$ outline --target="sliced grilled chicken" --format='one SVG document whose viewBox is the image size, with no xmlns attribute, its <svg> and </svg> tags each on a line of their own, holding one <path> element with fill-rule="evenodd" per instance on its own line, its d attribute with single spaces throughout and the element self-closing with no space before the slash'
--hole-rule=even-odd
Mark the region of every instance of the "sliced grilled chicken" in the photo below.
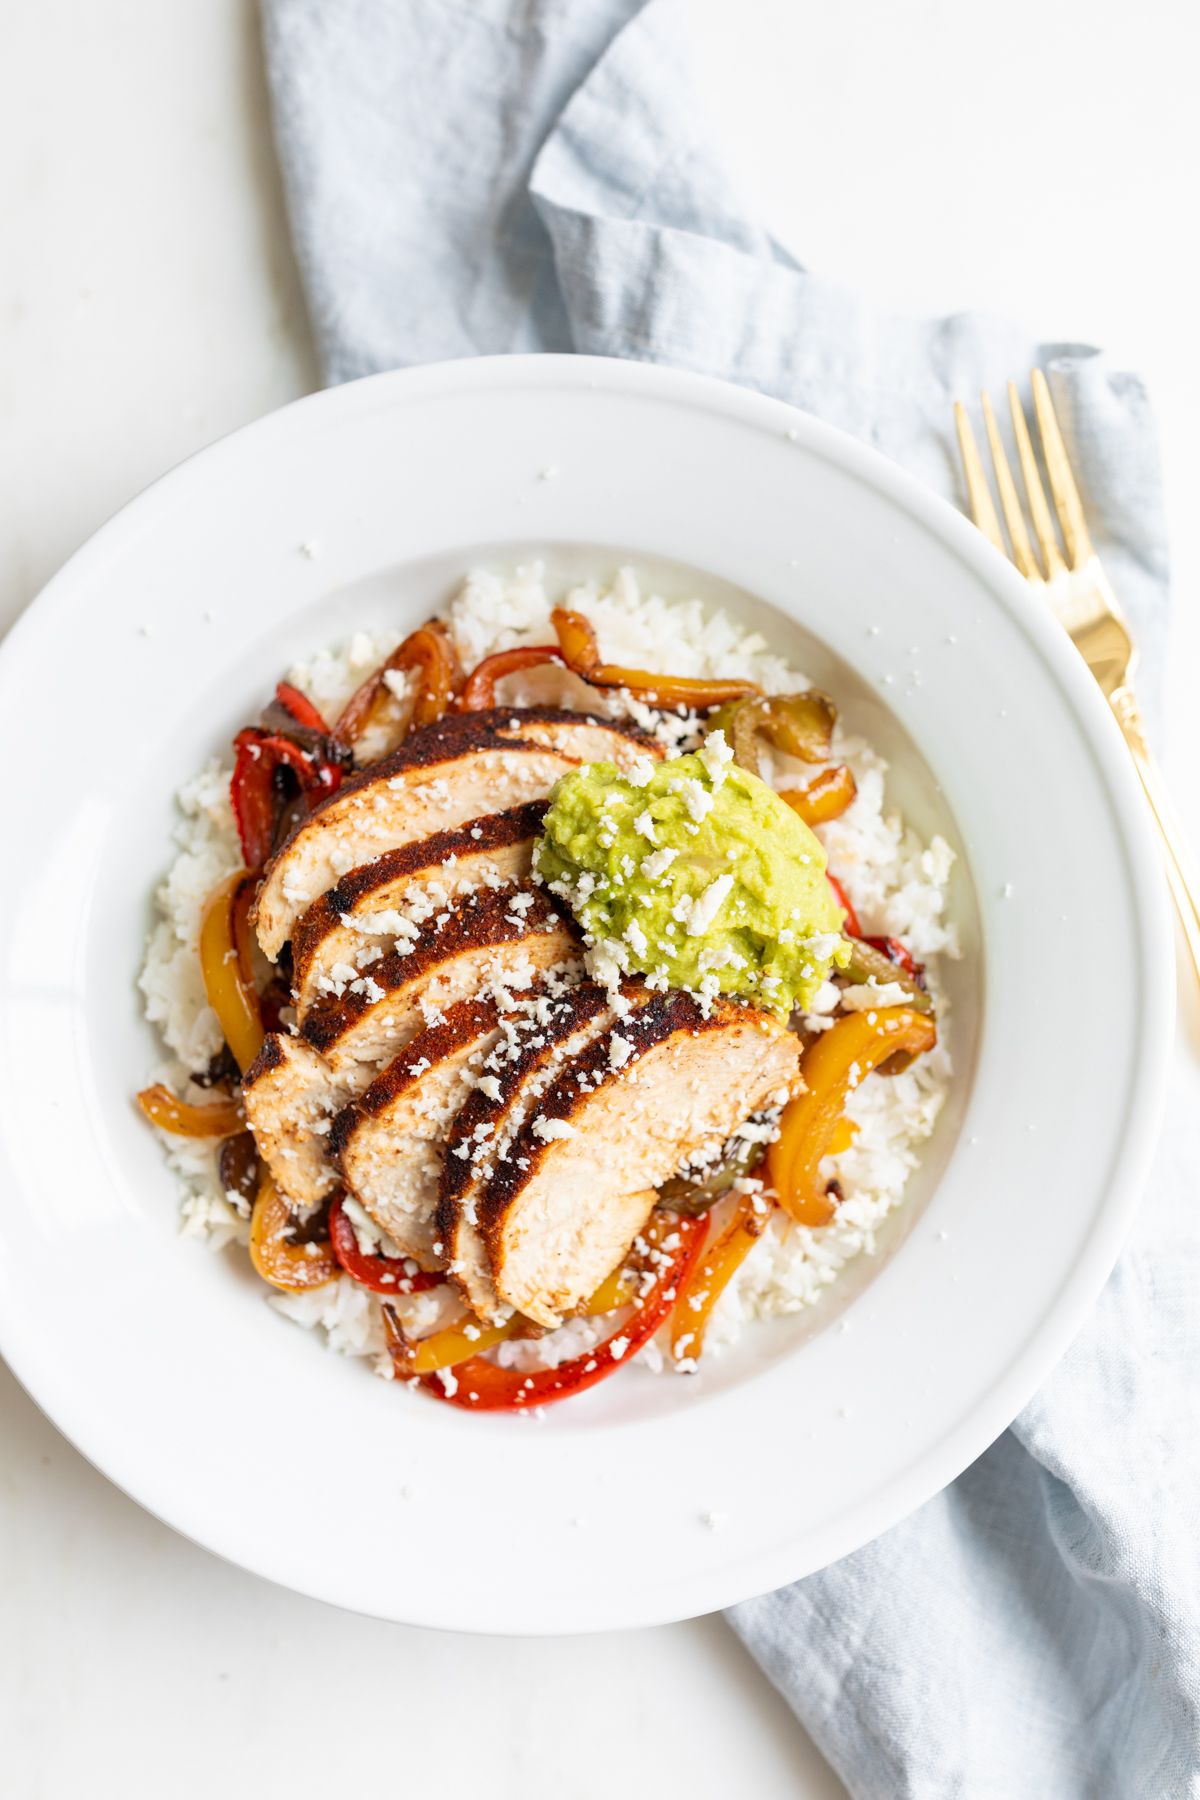
<svg viewBox="0 0 1200 1800">
<path fill-rule="evenodd" d="M 347 1187 L 403 1252 L 429 1270 L 444 1266 L 445 1257 L 435 1218 L 446 1135 L 463 1101 L 468 1097 L 500 1035 L 500 1014 L 494 1001 L 465 1000 L 447 1010 L 441 1022 L 421 1032 L 363 1093 L 337 1116 L 330 1136 L 331 1154 L 338 1164 Z"/>
<path fill-rule="evenodd" d="M 369 1076 L 355 1068 L 340 1080 L 334 1076 L 324 1058 L 298 1037 L 275 1032 L 267 1036 L 259 1055 L 242 1079 L 243 1105 L 259 1151 L 279 1189 L 296 1208 L 310 1208 L 333 1190 L 338 1176 L 328 1158 L 329 1139 L 334 1119 L 354 1091 Z"/>
<path fill-rule="evenodd" d="M 557 778 L 580 763 L 608 759 L 626 767 L 638 755 L 662 756 L 661 747 L 635 728 L 550 707 L 455 714 L 412 733 L 398 750 L 352 778 L 304 819 L 266 868 L 253 919 L 264 954 L 275 961 L 301 913 L 344 874 L 394 848 L 455 827 L 489 812 L 502 811 L 546 795 Z"/>
<path fill-rule="evenodd" d="M 733 1002 L 719 1002 L 706 1017 L 698 1003 L 682 991 L 660 994 L 586 1048 L 542 1096 L 488 1183 L 477 1207 L 499 1300 L 551 1328 L 593 1291 L 625 1254 L 654 1202 L 645 1191 L 659 1187 L 702 1144 L 722 1142 L 756 1109 L 786 1095 L 798 1082 L 800 1041 L 769 1016 Z"/>
<path fill-rule="evenodd" d="M 293 978 L 296 1003 L 301 1019 L 340 983 L 343 987 L 397 944 L 415 945 L 424 927 L 464 892 L 525 881 L 529 873 L 533 848 L 547 805 L 539 801 L 469 821 L 463 827 L 401 846 L 346 874 L 299 917 L 292 935 Z"/>
<path fill-rule="evenodd" d="M 486 997 L 492 989 L 527 989 L 542 973 L 577 959 L 580 945 L 575 926 L 539 889 L 513 887 L 466 894 L 441 916 L 435 930 L 416 946 L 385 956 L 349 985 L 344 994 L 326 999 L 306 1017 L 301 1034 L 338 1075 L 356 1064 L 381 1064 L 398 1054 L 425 1024 L 437 1023 L 435 1015 L 465 998 Z"/>
<path fill-rule="evenodd" d="M 583 982 L 556 1000 L 540 997 L 525 1020 L 515 1014 L 486 1061 L 480 1082 L 466 1098 L 447 1135 L 440 1184 L 437 1215 L 438 1237 L 444 1246 L 448 1267 L 477 1316 L 487 1321 L 505 1316 L 511 1309 L 501 1303 L 492 1282 L 486 1246 L 477 1221 L 478 1200 L 504 1151 L 544 1090 L 558 1077 L 565 1065 L 614 1022 L 614 1015 L 607 993 L 592 982 Z"/>
</svg>

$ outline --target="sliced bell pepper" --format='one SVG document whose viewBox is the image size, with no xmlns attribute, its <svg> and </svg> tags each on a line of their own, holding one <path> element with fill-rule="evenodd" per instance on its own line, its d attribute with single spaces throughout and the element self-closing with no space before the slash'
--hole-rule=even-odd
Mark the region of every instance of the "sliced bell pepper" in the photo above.
<svg viewBox="0 0 1200 1800">
<path fill-rule="evenodd" d="M 900 940 L 892 938 L 859 936 L 851 938 L 851 958 L 841 973 L 852 983 L 860 985 L 873 981 L 880 985 L 897 985 L 904 990 L 908 1004 L 923 1012 L 933 1012 L 933 1002 L 923 986 L 923 970 Z"/>
<path fill-rule="evenodd" d="M 289 768 L 310 805 L 340 787 L 343 771 L 341 765 L 316 758 L 282 735 L 247 727 L 235 737 L 235 763 L 231 786 L 231 799 L 247 869 L 257 871 L 271 855 L 283 798 L 274 781 L 277 769 Z"/>
<path fill-rule="evenodd" d="M 761 692 L 755 683 L 744 681 L 723 681 L 662 675 L 601 662 L 595 630 L 584 614 L 557 607 L 551 614 L 563 659 L 570 670 L 592 685 L 627 690 L 660 707 L 685 706 L 696 711 L 706 711 L 730 701 Z"/>
<path fill-rule="evenodd" d="M 332 1204 L 329 1216 L 329 1235 L 333 1253 L 342 1270 L 361 1285 L 373 1291 L 389 1295 L 410 1295 L 442 1284 L 445 1276 L 424 1271 L 407 1272 L 407 1258 L 364 1253 L 360 1250 L 353 1224 L 344 1209 L 343 1199 L 340 1194 Z"/>
<path fill-rule="evenodd" d="M 843 1113 L 839 1119 L 832 1133 L 826 1152 L 831 1157 L 840 1155 L 852 1146 L 859 1132 L 859 1123 Z"/>
<path fill-rule="evenodd" d="M 551 663 L 563 663 L 562 652 L 555 646 L 524 646 L 498 652 L 480 662 L 468 677 L 456 702 L 456 710 L 466 712 L 489 709 L 496 705 L 495 686 L 497 680 L 522 670 Z"/>
<path fill-rule="evenodd" d="M 299 724 L 324 736 L 329 736 L 329 729 L 321 713 L 309 698 L 293 685 L 284 680 L 276 685 L 275 696 L 277 701 Z"/>
<path fill-rule="evenodd" d="M 767 1227 L 775 1205 L 774 1200 L 765 1200 L 760 1193 L 745 1193 L 740 1197 L 729 1221 L 715 1242 L 698 1262 L 688 1280 L 681 1288 L 672 1318 L 671 1351 L 676 1361 L 699 1360 L 708 1323 L 719 1297 Z"/>
<path fill-rule="evenodd" d="M 235 936 L 234 913 L 235 900 L 245 881 L 245 871 L 238 871 L 219 884 L 208 897 L 202 913 L 199 943 L 201 969 L 208 1001 L 218 1019 L 225 1040 L 244 1074 L 263 1045 L 264 1031 L 259 999 L 252 984 L 244 979 Z"/>
<path fill-rule="evenodd" d="M 397 733 L 394 743 L 400 743 L 407 728 L 431 723 L 442 717 L 449 707 L 461 677 L 457 655 L 447 629 L 438 621 L 431 621 L 408 635 L 386 660 L 354 693 L 334 725 L 334 736 L 343 743 L 354 744 L 377 718 L 386 698 L 385 676 L 389 672 L 416 672 L 418 676 L 409 713 L 404 728 Z"/>
<path fill-rule="evenodd" d="M 526 1324 L 517 1314 L 501 1324 L 493 1326 L 465 1317 L 414 1344 L 408 1342 L 394 1317 L 388 1317 L 389 1337 L 395 1359 L 402 1356 L 407 1375 L 426 1373 L 456 1365 L 513 1336 L 520 1335 L 520 1328 Z M 583 1316 L 599 1316 L 628 1304 L 632 1297 L 630 1272 L 623 1263 L 610 1274 L 581 1309 Z"/>
<path fill-rule="evenodd" d="M 295 1243 L 289 1234 L 294 1221 L 290 1208 L 269 1174 L 263 1171 L 251 1217 L 249 1252 L 255 1271 L 271 1285 L 289 1291 L 305 1290 L 324 1285 L 336 1277 L 339 1267 L 330 1243 Z"/>
<path fill-rule="evenodd" d="M 644 1346 L 669 1314 L 702 1249 L 706 1230 L 706 1220 L 657 1214 L 643 1236 L 654 1246 L 653 1279 L 648 1291 L 639 1297 L 636 1311 L 605 1340 L 591 1350 L 555 1368 L 530 1372 L 496 1366 L 477 1353 L 454 1365 L 454 1380 L 446 1383 L 435 1373 L 417 1373 L 412 1366 L 412 1353 L 392 1319 L 388 1319 L 389 1338 L 397 1375 L 404 1380 L 415 1375 L 436 1398 L 471 1411 L 524 1411 L 570 1397 L 606 1378 Z"/>
<path fill-rule="evenodd" d="M 860 941 L 880 954 L 915 981 L 919 981 L 923 973 L 923 965 L 917 962 L 912 953 L 900 939 L 892 936 L 862 936 Z"/>
<path fill-rule="evenodd" d="M 841 881 L 827 870 L 826 878 L 845 916 L 844 932 L 847 937 L 862 938 L 861 927 L 856 912 Z"/>
<path fill-rule="evenodd" d="M 138 1103 L 146 1117 L 159 1128 L 177 1135 L 199 1138 L 227 1137 L 245 1130 L 245 1121 L 239 1101 L 231 1099 L 197 1105 L 177 1099 L 163 1084 L 156 1084 L 137 1094 Z"/>
<path fill-rule="evenodd" d="M 848 1096 L 871 1071 L 899 1051 L 920 1055 L 937 1043 L 934 1019 L 907 1006 L 845 1014 L 807 1046 L 800 1067 L 807 1089 L 790 1102 L 782 1115 L 779 1136 L 767 1152 L 766 1169 L 780 1205 L 801 1225 L 818 1226 L 828 1223 L 835 1209 L 820 1179 L 819 1164 L 829 1151 Z"/>
<path fill-rule="evenodd" d="M 758 742 L 763 738 L 776 749 L 810 763 L 826 762 L 831 754 L 833 732 L 837 717 L 836 707 L 828 695 L 815 688 L 794 694 L 746 699 L 721 721 L 727 730 L 736 763 L 755 774 L 762 775 Z"/>
<path fill-rule="evenodd" d="M 632 1295 L 632 1280 L 630 1270 L 623 1262 L 611 1273 L 589 1299 L 582 1310 L 586 1316 L 601 1316 L 630 1302 Z"/>
<path fill-rule="evenodd" d="M 905 989 L 909 1004 L 921 1012 L 933 1012 L 933 1004 L 924 986 L 924 969 L 900 939 L 888 936 L 869 936 L 863 933 L 860 922 L 841 882 L 827 870 L 827 879 L 845 915 L 844 934 L 851 942 L 851 958 L 841 972 L 851 983 L 864 984 L 873 980 L 880 984 L 896 983 Z"/>
<path fill-rule="evenodd" d="M 499 1324 L 489 1325 L 465 1318 L 421 1340 L 410 1348 L 405 1365 L 408 1375 L 427 1375 L 462 1364 L 511 1337 L 516 1329 L 517 1319 L 513 1317 Z"/>
<path fill-rule="evenodd" d="M 250 917 L 258 887 L 257 879 L 245 873 L 240 885 L 235 889 L 232 902 L 232 927 L 240 974 L 247 987 L 254 987 L 254 937 Z"/>
<path fill-rule="evenodd" d="M 841 816 L 853 802 L 857 794 L 855 778 L 848 765 L 836 765 L 823 771 L 801 788 L 782 791 L 780 796 L 810 827 L 831 822 Z"/>
<path fill-rule="evenodd" d="M 256 1195 L 261 1177 L 261 1163 L 253 1133 L 247 1128 L 225 1138 L 221 1145 L 218 1158 L 218 1172 L 221 1185 L 226 1194 L 233 1192 L 251 1206 Z"/>
</svg>

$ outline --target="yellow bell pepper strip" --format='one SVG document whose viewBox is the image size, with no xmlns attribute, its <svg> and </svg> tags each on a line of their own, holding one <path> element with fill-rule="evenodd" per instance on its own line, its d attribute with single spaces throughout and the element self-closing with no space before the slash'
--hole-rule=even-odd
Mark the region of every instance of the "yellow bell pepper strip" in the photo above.
<svg viewBox="0 0 1200 1800">
<path fill-rule="evenodd" d="M 767 1151 L 766 1171 L 781 1206 L 801 1225 L 822 1226 L 833 1217 L 834 1207 L 820 1179 L 819 1164 L 828 1153 L 848 1096 L 873 1069 L 901 1050 L 914 1055 L 929 1051 L 937 1041 L 934 1019 L 907 1006 L 849 1013 L 815 1038 L 804 1053 L 800 1069 L 807 1089 L 790 1102 L 781 1118 L 780 1135 Z"/>
<path fill-rule="evenodd" d="M 671 1335 L 671 1354 L 677 1362 L 698 1360 L 702 1351 L 705 1332 L 717 1300 L 765 1230 L 776 1204 L 757 1191 L 741 1195 L 729 1221 L 714 1244 L 706 1252 L 682 1287 L 672 1316 Z"/>
<path fill-rule="evenodd" d="M 512 1336 L 516 1322 L 514 1317 L 500 1324 L 489 1326 L 465 1320 L 431 1335 L 411 1347 L 407 1363 L 408 1371 L 415 1375 L 429 1374 L 443 1368 L 450 1368 L 482 1353 Z"/>
<path fill-rule="evenodd" d="M 156 1084 L 137 1094 L 138 1103 L 146 1117 L 159 1128 L 173 1134 L 197 1138 L 226 1137 L 245 1130 L 245 1119 L 238 1101 L 231 1099 L 197 1105 L 180 1100 L 161 1084 Z"/>
<path fill-rule="evenodd" d="M 524 1411 L 570 1397 L 603 1380 L 635 1355 L 666 1320 L 702 1249 L 706 1232 L 706 1220 L 657 1213 L 643 1235 L 652 1247 L 652 1279 L 646 1292 L 638 1296 L 637 1309 L 602 1342 L 587 1352 L 554 1368 L 532 1371 L 500 1367 L 476 1353 L 453 1365 L 454 1379 L 443 1381 L 441 1372 L 420 1374 L 412 1368 L 412 1353 L 387 1306 L 384 1310 L 396 1373 L 403 1380 L 415 1374 L 425 1388 L 438 1399 L 470 1411 Z"/>
<path fill-rule="evenodd" d="M 433 723 L 445 714 L 461 681 L 461 670 L 453 643 L 445 626 L 435 619 L 409 634 L 389 657 L 354 693 L 334 725 L 333 736 L 341 743 L 353 745 L 377 718 L 389 694 L 384 681 L 387 672 L 415 672 L 417 677 L 410 713 L 404 729 L 396 736 L 395 743 L 401 742 L 407 728 Z"/>
<path fill-rule="evenodd" d="M 254 988 L 254 936 L 250 916 L 259 886 L 258 879 L 247 872 L 234 892 L 232 902 L 232 925 L 239 970 L 244 984 L 250 988 Z"/>
<path fill-rule="evenodd" d="M 857 794 L 855 778 L 848 765 L 836 765 L 821 772 L 802 788 L 781 791 L 780 796 L 810 827 L 831 822 L 841 816 L 853 802 Z"/>
<path fill-rule="evenodd" d="M 389 1308 L 385 1308 L 385 1322 L 397 1369 L 402 1356 L 407 1374 L 421 1374 L 455 1366 L 513 1336 L 522 1322 L 517 1314 L 501 1325 L 488 1326 L 466 1317 L 415 1343 L 409 1342 Z M 585 1316 L 603 1315 L 629 1303 L 632 1298 L 629 1270 L 622 1264 L 611 1273 L 581 1309 Z M 331 1218 L 331 1236 L 336 1253 L 349 1273 L 355 1273 L 340 1253 L 335 1217 L 340 1217 L 347 1228 L 349 1224 L 336 1203 Z M 438 1281 L 440 1277 L 424 1277 L 426 1285 Z M 364 1262 L 389 1260 L 362 1258 Z M 394 1287 L 377 1291 L 398 1291 Z"/>
<path fill-rule="evenodd" d="M 556 608 L 550 613 L 563 660 L 571 671 L 590 684 L 599 687 L 624 689 L 641 696 L 647 703 L 667 708 L 682 705 L 697 711 L 706 711 L 731 701 L 762 692 L 756 684 L 746 681 L 726 681 L 670 676 L 602 663 L 594 629 L 585 615 L 568 609 Z"/>
<path fill-rule="evenodd" d="M 858 1123 L 844 1114 L 837 1122 L 825 1154 L 832 1157 L 840 1155 L 851 1147 L 859 1131 Z"/>
<path fill-rule="evenodd" d="M 339 1266 L 329 1243 L 295 1243 L 289 1235 L 294 1219 L 289 1207 L 269 1174 L 263 1171 L 251 1217 L 249 1252 L 254 1269 L 269 1284 L 286 1291 L 306 1290 L 325 1285 L 338 1274 Z"/>
<path fill-rule="evenodd" d="M 222 1033 L 242 1073 L 246 1071 L 257 1055 L 265 1036 L 257 992 L 244 978 L 240 964 L 234 924 L 234 902 L 246 876 L 240 870 L 214 888 L 205 903 L 201 921 L 199 949 L 202 972 L 207 999 L 217 1017 Z"/>
<path fill-rule="evenodd" d="M 833 730 L 838 715 L 833 701 L 820 690 L 810 689 L 797 694 L 747 699 L 719 721 L 726 728 L 736 763 L 756 775 L 762 775 L 758 742 L 762 737 L 776 749 L 810 763 L 827 762 L 831 754 Z"/>
<path fill-rule="evenodd" d="M 601 1316 L 630 1302 L 633 1297 L 631 1276 L 628 1268 L 622 1263 L 611 1273 L 589 1299 L 582 1310 L 586 1316 Z"/>
</svg>

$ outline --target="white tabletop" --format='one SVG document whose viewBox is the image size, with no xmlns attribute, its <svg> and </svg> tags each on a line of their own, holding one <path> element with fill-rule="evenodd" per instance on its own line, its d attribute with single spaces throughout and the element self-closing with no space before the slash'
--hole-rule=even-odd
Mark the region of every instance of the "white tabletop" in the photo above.
<svg viewBox="0 0 1200 1800">
<path fill-rule="evenodd" d="M 503 1642 L 405 1630 L 334 1612 L 224 1566 L 150 1519 L 80 1460 L 0 1366 L 0 1730 L 7 1791 L 23 1800 L 55 1800 L 72 1791 L 137 1800 L 286 1792 L 296 1800 L 353 1790 L 356 1777 L 407 1784 L 452 1768 L 459 1789 L 527 1799 L 608 1796 L 634 1776 L 642 1793 L 827 1797 L 844 1790 L 719 1619 L 598 1639 Z M 1200 340 L 1194 328 L 1193 212 L 1195 19 L 1172 0 L 1013 1 L 999 12 L 934 0 L 800 8 L 791 0 L 694 0 L 701 77 L 713 112 L 771 226 L 803 260 L 912 310 L 981 306 L 1022 317 L 1041 334 L 1103 341 L 1152 378 L 1160 411 L 1175 534 L 1176 608 L 1171 754 L 1175 792 L 1199 838 L 1200 724 L 1188 673 L 1200 667 L 1195 494 L 1200 488 Z M 316 374 L 282 217 L 251 0 L 8 0 L 0 85 L 0 161 L 8 204 L 0 282 L 0 624 L 8 624 L 67 555 L 120 503 L 190 451 L 314 385 Z"/>
</svg>

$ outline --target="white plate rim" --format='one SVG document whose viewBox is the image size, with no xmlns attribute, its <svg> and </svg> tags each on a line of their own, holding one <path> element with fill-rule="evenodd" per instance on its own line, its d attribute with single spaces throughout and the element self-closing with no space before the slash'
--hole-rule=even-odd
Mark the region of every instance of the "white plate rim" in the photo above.
<svg viewBox="0 0 1200 1800">
<path fill-rule="evenodd" d="M 162 496 L 176 498 L 198 464 L 209 464 L 234 444 L 239 450 L 291 424 L 301 429 L 331 417 L 350 418 L 358 405 L 434 392 L 463 393 L 479 387 L 583 381 L 611 392 L 661 393 L 787 435 L 889 498 L 952 548 L 1004 604 L 1056 678 L 1076 728 L 1107 779 L 1125 847 L 1145 944 L 1171 930 L 1148 823 L 1116 730 L 1083 668 L 1052 618 L 1031 605 L 1023 583 L 962 517 L 913 478 L 864 444 L 782 403 L 704 376 L 608 359 L 546 356 L 473 359 L 385 373 L 301 399 L 196 453 L 128 503 L 79 550 L 29 607 L 0 647 L 0 678 L 37 649 L 36 640 L 118 547 L 124 533 L 138 530 L 144 510 Z M 850 1552 L 945 1486 L 1006 1427 L 1068 1346 L 1108 1277 L 1137 1205 L 1163 1102 L 1173 1014 L 1173 984 L 1162 960 L 1143 954 L 1145 1008 L 1139 1020 L 1139 1077 L 1128 1110 L 1133 1125 L 1111 1170 L 1101 1228 L 1061 1285 L 1059 1300 L 969 1422 L 925 1453 L 906 1479 L 892 1483 L 885 1508 L 877 1502 L 831 1525 L 814 1547 L 818 1567 Z M 151 1506 L 106 1455 L 103 1429 L 73 1415 L 61 1392 L 50 1404 L 38 1397 L 56 1388 L 30 1342 L 15 1342 L 0 1319 L 0 1352 L 28 1392 L 95 1467 L 156 1515 L 217 1554 L 334 1604 L 345 1604 L 337 1592 L 282 1574 L 223 1547 L 164 1507 Z M 777 1556 L 742 1557 L 734 1590 L 723 1575 L 696 1578 L 694 1601 L 666 1616 L 652 1608 L 643 1615 L 547 1625 L 444 1616 L 415 1619 L 414 1623 L 493 1631 L 568 1630 L 652 1623 L 705 1611 L 788 1581 L 797 1572 Z"/>
</svg>

